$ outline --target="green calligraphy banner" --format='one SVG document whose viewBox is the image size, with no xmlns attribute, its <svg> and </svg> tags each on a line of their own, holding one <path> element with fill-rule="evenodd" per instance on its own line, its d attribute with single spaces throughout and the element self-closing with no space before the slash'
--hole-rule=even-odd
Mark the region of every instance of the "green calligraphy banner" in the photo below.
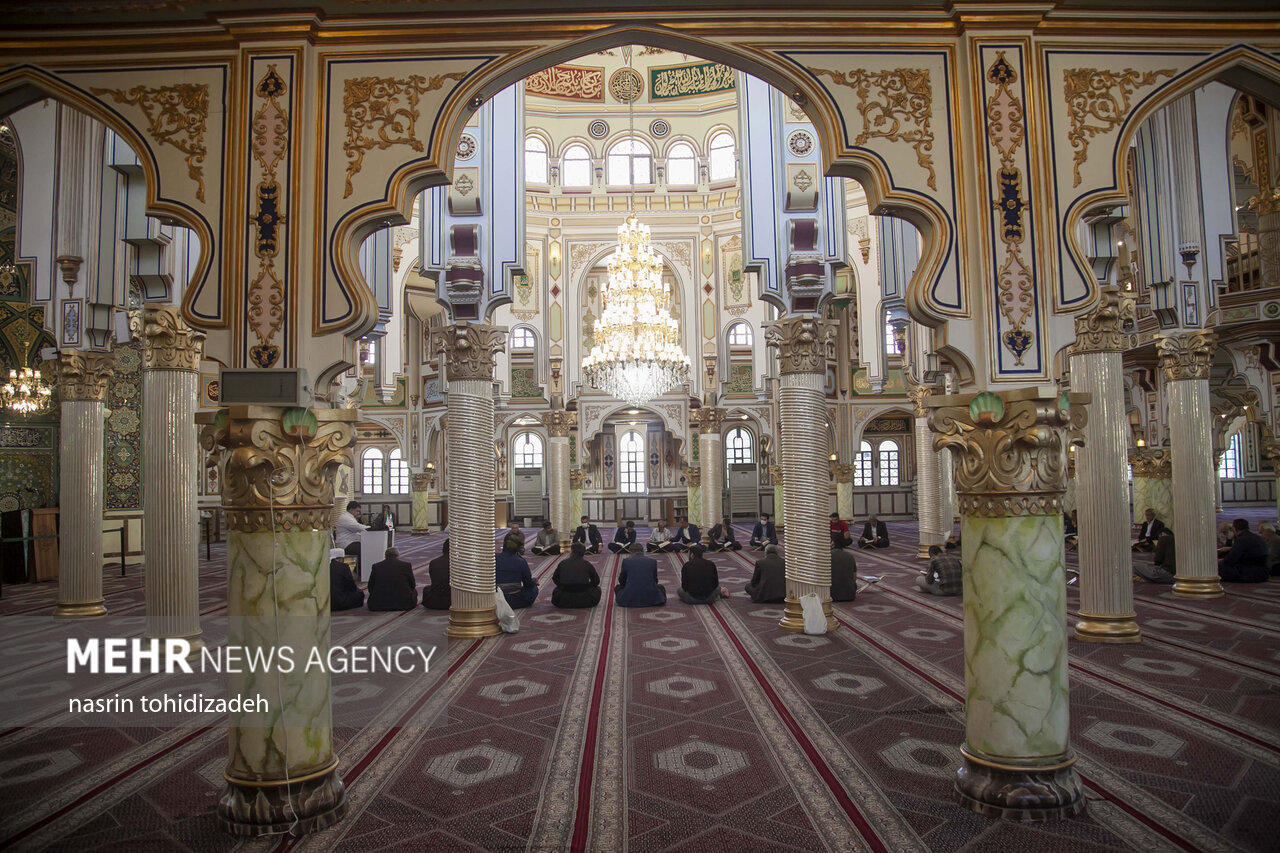
<svg viewBox="0 0 1280 853">
<path fill-rule="evenodd" d="M 732 68 L 715 62 L 697 62 L 685 64 L 649 68 L 651 100 L 668 100 L 696 96 L 735 89 L 735 73 Z"/>
</svg>

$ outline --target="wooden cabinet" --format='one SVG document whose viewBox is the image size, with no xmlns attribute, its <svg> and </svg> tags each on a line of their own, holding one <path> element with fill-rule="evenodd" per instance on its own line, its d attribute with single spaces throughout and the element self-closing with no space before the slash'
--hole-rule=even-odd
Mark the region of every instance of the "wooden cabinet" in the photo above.
<svg viewBox="0 0 1280 853">
<path fill-rule="evenodd" d="M 59 512 L 58 508 L 40 508 L 32 511 L 32 521 L 31 534 L 33 538 L 34 569 L 31 581 L 42 581 L 55 580 L 58 575 L 58 563 L 59 557 L 57 536 Z"/>
</svg>

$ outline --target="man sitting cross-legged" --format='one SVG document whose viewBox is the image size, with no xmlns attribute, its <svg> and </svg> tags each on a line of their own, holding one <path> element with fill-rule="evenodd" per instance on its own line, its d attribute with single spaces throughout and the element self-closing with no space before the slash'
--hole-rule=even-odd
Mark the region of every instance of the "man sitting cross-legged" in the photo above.
<svg viewBox="0 0 1280 853">
<path fill-rule="evenodd" d="M 615 553 L 638 553 L 642 550 L 637 541 L 637 535 L 633 521 L 627 521 L 624 526 L 621 521 L 608 548 Z"/>
<path fill-rule="evenodd" d="M 542 529 L 538 533 L 531 549 L 534 555 L 542 556 L 560 554 L 559 537 L 557 531 L 553 528 L 551 520 L 543 521 Z"/>
<path fill-rule="evenodd" d="M 596 525 L 590 523 L 588 515 L 582 515 L 580 521 L 580 525 L 575 531 L 572 538 L 572 543 L 582 543 L 586 549 L 588 553 L 601 553 L 603 546 L 602 537 Z"/>
<path fill-rule="evenodd" d="M 597 605 L 601 596 L 600 581 L 596 568 L 585 558 L 586 550 L 582 543 L 574 543 L 571 547 L 571 556 L 558 565 L 553 575 L 552 581 L 555 586 L 551 599 L 553 606 L 561 608 L 591 608 Z"/>
<path fill-rule="evenodd" d="M 859 541 L 859 546 L 863 548 L 875 548 L 880 549 L 889 547 L 889 538 L 886 524 L 878 519 L 876 515 L 872 514 L 866 523 Z"/>
<path fill-rule="evenodd" d="M 717 566 L 704 556 L 704 550 L 701 545 L 695 545 L 690 550 L 691 557 L 681 570 L 681 583 L 678 593 L 680 600 L 687 604 L 696 605 L 711 604 L 720 599 L 722 592 L 719 583 Z"/>
<path fill-rule="evenodd" d="M 729 518 L 725 517 L 721 522 L 713 526 L 709 534 L 709 549 L 713 551 L 736 551 L 742 548 L 741 544 L 737 542 L 734 529 Z"/>
<path fill-rule="evenodd" d="M 775 524 L 767 514 L 762 513 L 759 520 L 754 526 L 749 544 L 752 549 L 761 551 L 769 544 L 778 545 L 778 538 Z"/>
<path fill-rule="evenodd" d="M 656 527 L 651 533 L 649 540 L 646 544 L 646 551 L 651 552 L 674 552 L 676 544 L 672 538 L 670 530 L 668 530 L 663 520 L 659 520 Z"/>
</svg>

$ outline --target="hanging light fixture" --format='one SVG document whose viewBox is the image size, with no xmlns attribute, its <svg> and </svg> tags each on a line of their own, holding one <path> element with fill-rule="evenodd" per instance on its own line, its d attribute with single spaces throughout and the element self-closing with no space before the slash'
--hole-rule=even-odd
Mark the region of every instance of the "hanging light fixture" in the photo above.
<svg viewBox="0 0 1280 853">
<path fill-rule="evenodd" d="M 609 261 L 607 280 L 601 290 L 601 313 L 593 328 L 594 345 L 582 361 L 584 378 L 590 385 L 638 407 L 687 381 L 691 361 L 679 344 L 679 325 L 672 316 L 670 287 L 662 279 L 663 263 L 650 246 L 650 228 L 638 220 L 634 205 L 634 103 L 640 95 L 637 87 L 628 102 L 629 114 L 628 166 L 631 189 L 628 219 L 618 228 L 618 246 Z"/>
<path fill-rule="evenodd" d="M 26 366 L 20 370 L 10 369 L 7 383 L 0 387 L 0 402 L 6 408 L 22 416 L 46 412 L 51 407 L 52 389 L 43 379 L 40 371 Z"/>
</svg>

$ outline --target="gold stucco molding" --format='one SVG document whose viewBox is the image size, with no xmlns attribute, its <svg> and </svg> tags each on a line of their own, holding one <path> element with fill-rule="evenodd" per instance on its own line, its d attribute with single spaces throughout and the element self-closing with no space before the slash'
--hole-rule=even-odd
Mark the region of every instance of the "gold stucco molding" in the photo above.
<svg viewBox="0 0 1280 853">
<path fill-rule="evenodd" d="M 1172 475 L 1171 464 L 1172 454 L 1160 448 L 1142 447 L 1129 450 L 1128 459 L 1134 478 L 1155 479 L 1170 479 Z"/>
<path fill-rule="evenodd" d="M 1069 347 L 1069 355 L 1075 355 L 1094 352 L 1121 352 L 1124 348 L 1125 324 L 1135 321 L 1135 302 L 1130 295 L 1116 287 L 1102 288 L 1099 302 L 1092 310 L 1075 318 L 1076 341 Z"/>
<path fill-rule="evenodd" d="M 690 411 L 690 421 L 699 434 L 719 434 L 727 413 L 724 409 L 712 407 L 704 407 Z"/>
<path fill-rule="evenodd" d="M 576 420 L 575 414 L 564 410 L 551 410 L 542 414 L 541 418 L 548 431 L 549 436 L 555 438 L 567 438 Z"/>
<path fill-rule="evenodd" d="M 113 375 L 116 358 L 115 353 L 83 350 L 67 350 L 59 352 L 54 370 L 58 395 L 62 402 L 104 402 L 109 382 Z"/>
<path fill-rule="evenodd" d="M 1157 341 L 1157 350 L 1160 360 L 1160 365 L 1167 381 L 1192 380 L 1208 380 L 1213 356 L 1217 347 L 1217 336 L 1213 331 L 1205 330 L 1159 337 Z"/>
<path fill-rule="evenodd" d="M 117 103 L 137 106 L 146 116 L 148 123 L 147 131 L 157 143 L 170 145 L 185 154 L 189 177 L 197 184 L 196 199 L 205 202 L 205 189 L 203 166 L 207 153 L 204 137 L 210 106 L 208 84 L 179 83 L 174 85 L 154 87 L 136 86 L 126 90 L 92 87 L 89 91 L 98 96 L 109 95 Z"/>
<path fill-rule="evenodd" d="M 701 469 L 698 467 L 691 467 L 687 466 L 683 469 L 687 487 L 699 487 L 701 484 Z"/>
<path fill-rule="evenodd" d="M 571 490 L 580 490 L 583 488 L 585 479 L 585 471 L 581 468 L 571 468 L 569 473 L 570 487 Z"/>
<path fill-rule="evenodd" d="M 1119 126 L 1129 117 L 1131 110 L 1131 98 L 1137 89 L 1155 84 L 1162 77 L 1173 77 L 1176 73 L 1175 69 L 1140 71 L 1130 68 L 1117 71 L 1093 68 L 1070 68 L 1063 71 L 1064 94 L 1070 122 L 1068 139 L 1075 152 L 1073 159 L 1073 187 L 1081 183 L 1080 169 L 1087 161 L 1089 141 L 1097 135 L 1107 133 Z"/>
<path fill-rule="evenodd" d="M 494 326 L 461 322 L 436 332 L 436 351 L 442 355 L 447 366 L 446 376 L 449 381 L 470 380 L 493 381 L 497 353 L 505 351 L 506 331 Z"/>
<path fill-rule="evenodd" d="M 810 317 L 788 317 L 769 325 L 765 332 L 766 343 L 779 349 L 780 374 L 811 373 L 825 373 L 828 360 L 835 358 L 836 327 L 834 322 Z"/>
<path fill-rule="evenodd" d="M 143 364 L 146 370 L 169 370 L 198 372 L 203 354 L 204 332 L 192 328 L 182 317 L 178 309 L 171 306 L 148 306 L 129 312 L 129 327 L 132 334 L 144 343 Z"/>
</svg>

